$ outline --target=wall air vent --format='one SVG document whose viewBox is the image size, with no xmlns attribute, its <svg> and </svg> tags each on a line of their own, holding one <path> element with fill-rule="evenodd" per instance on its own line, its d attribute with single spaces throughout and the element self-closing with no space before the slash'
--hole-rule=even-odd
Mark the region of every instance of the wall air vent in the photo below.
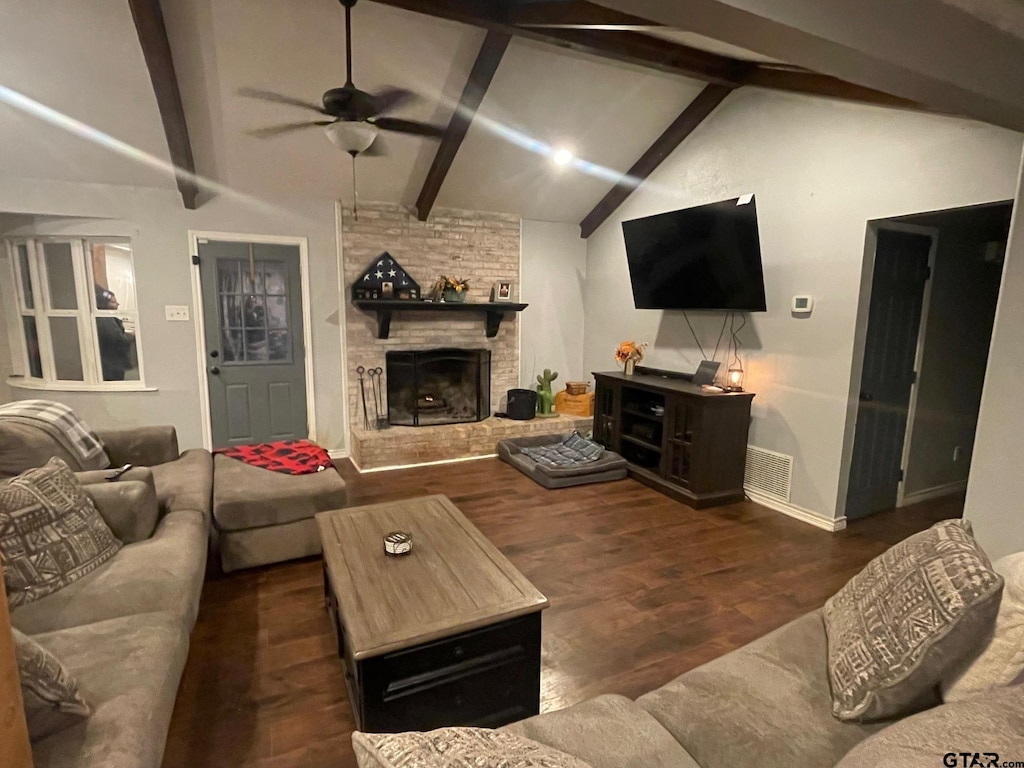
<svg viewBox="0 0 1024 768">
<path fill-rule="evenodd" d="M 789 504 L 790 498 L 793 461 L 792 456 L 748 445 L 744 478 L 744 488 Z"/>
</svg>

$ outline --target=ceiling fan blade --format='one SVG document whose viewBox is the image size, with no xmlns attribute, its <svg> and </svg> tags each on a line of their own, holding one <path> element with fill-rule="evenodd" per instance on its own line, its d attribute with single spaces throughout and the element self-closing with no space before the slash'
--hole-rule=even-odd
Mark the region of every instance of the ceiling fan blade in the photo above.
<svg viewBox="0 0 1024 768">
<path fill-rule="evenodd" d="M 327 115 L 328 113 L 320 106 L 315 103 L 265 90 L 250 88 L 241 88 L 238 92 L 240 96 L 281 104 L 309 109 L 321 114 Z"/>
<path fill-rule="evenodd" d="M 446 133 L 444 128 L 426 123 L 398 118 L 381 117 L 368 121 L 379 129 L 414 135 L 440 139 Z"/>
<path fill-rule="evenodd" d="M 415 97 L 414 93 L 406 89 L 394 87 L 386 87 L 373 94 L 372 93 L 377 109 L 377 114 L 382 115 L 395 109 L 404 103 Z"/>
<path fill-rule="evenodd" d="M 247 134 L 259 138 L 268 138 L 312 127 L 329 125 L 334 121 L 302 121 L 304 122 L 289 123 L 266 127 L 247 131 Z"/>
</svg>

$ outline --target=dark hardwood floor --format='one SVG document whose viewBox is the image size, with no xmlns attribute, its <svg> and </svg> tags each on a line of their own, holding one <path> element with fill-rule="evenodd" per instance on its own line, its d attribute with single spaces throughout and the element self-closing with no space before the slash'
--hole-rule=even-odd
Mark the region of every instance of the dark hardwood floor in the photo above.
<svg viewBox="0 0 1024 768">
<path fill-rule="evenodd" d="M 346 462 L 340 470 L 348 482 L 350 506 L 444 492 L 552 602 L 543 619 L 542 710 L 558 709 L 607 691 L 635 697 L 820 605 L 869 560 L 891 544 L 937 520 L 962 514 L 963 498 L 957 496 L 873 516 L 837 534 L 821 531 L 750 502 L 696 511 L 631 480 L 553 491 L 545 490 L 497 459 L 360 475 Z M 353 720 L 323 601 L 320 560 L 312 559 L 213 578 L 206 583 L 163 762 L 164 768 L 307 768 L 356 766 L 350 743 Z"/>
</svg>

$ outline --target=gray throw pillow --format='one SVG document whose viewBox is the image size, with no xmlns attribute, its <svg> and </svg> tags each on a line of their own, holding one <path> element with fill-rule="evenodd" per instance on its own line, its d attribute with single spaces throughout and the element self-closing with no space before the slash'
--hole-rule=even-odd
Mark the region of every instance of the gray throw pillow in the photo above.
<svg viewBox="0 0 1024 768">
<path fill-rule="evenodd" d="M 4 564 L 4 581 L 11 608 L 23 605 L 55 592 L 91 572 L 115 555 L 121 546 L 65 462 L 55 458 L 42 467 L 29 470 L 16 477 L 0 483 L 0 557 Z"/>
<path fill-rule="evenodd" d="M 426 732 L 410 732 L 390 734 L 353 733 L 353 745 L 359 768 L 590 768 L 589 764 L 558 750 L 510 733 L 481 728 L 461 727 L 448 727 Z"/>
<path fill-rule="evenodd" d="M 90 708 L 79 692 L 77 682 L 56 657 L 33 640 L 14 628 L 13 633 L 24 708 L 29 731 L 30 739 L 35 740 L 66 728 L 91 714 Z"/>
<path fill-rule="evenodd" d="M 991 634 L 985 640 L 979 654 L 964 667 L 961 674 L 957 675 L 943 687 L 943 701 L 948 702 L 963 700 L 981 694 L 987 694 L 994 688 L 1024 683 L 1024 551 L 1001 558 L 992 566 L 1004 579 L 1004 587 L 997 617 Z"/>
<path fill-rule="evenodd" d="M 959 521 L 944 521 L 899 543 L 873 560 L 825 604 L 823 612 L 828 643 L 828 670 L 834 715 L 844 721 L 869 721 L 904 715 L 938 703 L 938 685 L 958 671 L 958 663 L 976 652 L 994 623 L 1004 581 L 993 569 L 985 553 Z"/>
</svg>

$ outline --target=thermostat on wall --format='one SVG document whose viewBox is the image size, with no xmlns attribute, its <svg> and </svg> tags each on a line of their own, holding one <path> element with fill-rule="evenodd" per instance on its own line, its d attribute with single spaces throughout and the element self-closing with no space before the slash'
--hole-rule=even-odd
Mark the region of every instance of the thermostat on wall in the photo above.
<svg viewBox="0 0 1024 768">
<path fill-rule="evenodd" d="M 809 295 L 795 295 L 792 300 L 792 311 L 794 314 L 807 315 L 812 312 L 813 304 L 813 297 Z"/>
</svg>

